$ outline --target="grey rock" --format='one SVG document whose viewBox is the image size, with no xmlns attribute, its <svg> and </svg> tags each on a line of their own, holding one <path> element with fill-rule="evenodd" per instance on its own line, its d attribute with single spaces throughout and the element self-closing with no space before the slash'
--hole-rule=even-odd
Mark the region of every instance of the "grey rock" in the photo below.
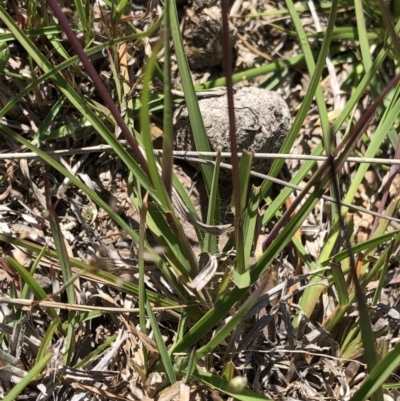
<svg viewBox="0 0 400 401">
<path fill-rule="evenodd" d="M 193 8 L 187 8 L 181 23 L 181 29 L 185 51 L 189 64 L 192 69 L 199 69 L 208 68 L 214 66 L 222 66 L 223 62 L 223 52 L 221 40 L 222 38 L 222 29 L 221 10 L 219 6 L 212 5 L 206 8 L 207 1 L 198 1 L 193 4 Z M 233 49 L 236 37 L 236 31 L 233 25 L 229 23 L 230 44 Z M 208 1 L 211 5 L 214 2 Z"/>
<path fill-rule="evenodd" d="M 254 87 L 241 87 L 234 95 L 235 119 L 238 151 L 251 150 L 257 153 L 277 153 L 285 139 L 291 126 L 290 112 L 286 103 L 277 93 Z M 230 152 L 228 109 L 226 96 L 205 98 L 198 101 L 210 147 L 215 152 L 219 146 L 222 152 Z M 184 150 L 188 151 L 195 150 L 195 146 L 187 108 L 183 106 L 175 112 L 175 146 L 177 150 Z M 253 164 L 253 170 L 262 173 L 267 173 L 273 160 L 256 159 Z"/>
</svg>

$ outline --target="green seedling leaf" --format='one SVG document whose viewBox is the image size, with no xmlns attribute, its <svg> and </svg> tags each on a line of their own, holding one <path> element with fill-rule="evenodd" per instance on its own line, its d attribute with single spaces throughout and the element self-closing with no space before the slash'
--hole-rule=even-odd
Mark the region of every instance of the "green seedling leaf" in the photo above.
<svg viewBox="0 0 400 401">
<path fill-rule="evenodd" d="M 104 314 L 100 311 L 95 311 L 87 312 L 83 312 L 78 314 L 74 316 L 74 318 L 71 323 L 67 321 L 62 326 L 64 330 L 68 330 L 67 329 L 68 324 L 71 324 L 75 326 L 82 323 L 95 319 L 102 316 Z"/>
<path fill-rule="evenodd" d="M 189 327 L 190 323 L 190 319 L 192 315 L 192 308 L 183 308 L 180 315 L 179 323 L 177 331 L 175 338 L 174 344 L 180 341 L 184 335 L 186 331 L 187 327 Z M 169 350 L 170 356 L 171 354 L 171 347 Z"/>
<path fill-rule="evenodd" d="M 385 256 L 386 256 L 384 261 L 383 268 L 380 270 L 381 274 L 380 274 L 378 283 L 372 302 L 372 306 L 376 306 L 379 301 L 381 297 L 381 291 L 384 287 L 384 283 L 387 277 L 387 272 L 389 267 L 389 263 L 391 255 L 393 254 L 395 242 L 393 238 L 389 244 L 388 251 Z"/>
<path fill-rule="evenodd" d="M 138 252 L 139 268 L 139 319 L 141 332 L 147 336 L 146 319 L 146 306 L 147 299 L 145 287 L 145 269 L 144 262 L 145 258 L 144 255 L 145 251 L 146 233 L 146 220 L 148 208 L 148 195 L 147 192 L 143 199 L 142 203 L 142 207 L 140 211 L 139 238 L 139 250 Z M 147 349 L 143 344 L 142 349 L 144 362 L 143 363 L 144 371 L 147 376 L 148 369 L 148 354 Z"/>
<path fill-rule="evenodd" d="M 196 367 L 196 352 L 195 348 L 193 348 L 190 354 L 188 362 L 187 369 L 184 379 L 184 383 L 188 383 Z"/>
<path fill-rule="evenodd" d="M 235 367 L 231 360 L 224 365 L 223 370 L 221 375 L 222 379 L 226 381 L 230 381 L 234 377 L 235 373 Z"/>
<path fill-rule="evenodd" d="M 172 188 L 173 166 L 173 153 L 174 141 L 173 120 L 173 104 L 171 74 L 171 57 L 170 38 L 171 34 L 170 17 L 170 8 L 173 2 L 172 0 L 168 0 L 164 2 L 164 11 L 163 22 L 164 36 L 163 40 L 164 60 L 162 79 L 164 86 L 163 90 L 164 94 L 163 128 L 163 148 L 162 171 L 162 178 L 167 192 L 171 197 Z"/>
<path fill-rule="evenodd" d="M 140 122 L 144 148 L 146 153 L 149 171 L 151 180 L 162 206 L 163 211 L 166 213 L 171 213 L 173 209 L 170 198 L 162 181 L 154 152 L 150 128 L 150 119 L 148 108 L 150 89 L 150 85 L 158 52 L 160 50 L 160 46 L 158 46 L 147 63 L 146 71 L 144 79 L 143 88 L 141 99 L 142 103 L 142 107 L 140 113 Z"/>
<path fill-rule="evenodd" d="M 248 262 L 245 258 L 244 231 L 243 223 L 244 219 L 243 213 L 247 204 L 248 192 L 248 188 L 253 157 L 253 152 L 244 151 L 240 160 L 238 175 L 239 175 L 239 183 L 240 193 L 234 193 L 233 199 L 234 203 L 233 210 L 235 217 L 235 247 L 237 254 L 235 267 L 235 271 L 233 275 L 233 279 L 236 285 L 240 288 L 244 288 L 250 285 L 250 276 L 246 271 L 248 266 Z M 239 207 L 239 210 L 234 210 Z M 236 197 L 238 197 L 238 202 L 236 198 Z"/>
<path fill-rule="evenodd" d="M 257 233 L 255 231 L 257 226 L 257 222 L 259 218 L 258 210 L 261 199 L 260 194 L 261 196 L 260 187 L 253 187 L 251 190 L 247 208 L 244 215 L 244 222 L 243 226 L 244 238 L 244 255 L 245 261 L 249 261 L 253 247 L 254 240 Z"/>
<path fill-rule="evenodd" d="M 36 258 L 29 273 L 32 278 L 33 278 L 35 272 L 41 260 L 45 253 L 46 247 L 42 247 L 41 251 L 40 252 Z M 29 295 L 30 288 L 26 281 L 21 292 L 20 298 L 23 299 L 28 299 Z M 22 319 L 23 315 L 23 310 L 19 308 L 16 314 L 14 323 L 17 324 Z"/>
<path fill-rule="evenodd" d="M 233 266 L 228 265 L 226 268 L 223 276 L 221 282 L 218 292 L 216 300 L 216 303 L 220 302 L 229 289 L 229 285 L 232 277 L 233 271 Z"/>
<path fill-rule="evenodd" d="M 255 232 L 258 218 L 258 209 L 259 203 L 261 199 L 260 194 L 261 196 L 260 188 L 255 188 L 254 186 L 251 190 L 248 206 L 244 213 L 243 220 L 243 231 L 244 237 L 243 256 L 248 268 L 253 245 L 255 236 Z M 247 268 L 243 275 L 236 271 L 233 272 L 233 283 L 240 288 L 245 288 L 251 286 L 251 276 Z"/>
<path fill-rule="evenodd" d="M 3 41 L 0 41 L 0 73 L 3 72 L 7 64 L 10 57 L 10 52 L 7 46 L 7 43 Z"/>
<path fill-rule="evenodd" d="M 128 2 L 128 0 L 121 0 L 118 4 L 115 10 L 116 13 L 118 14 L 122 14 L 126 7 Z"/>
<path fill-rule="evenodd" d="M 334 280 L 338 296 L 339 304 L 342 307 L 347 307 L 349 304 L 349 296 L 346 282 L 342 269 L 340 265 L 339 266 L 334 263 L 333 263 L 331 267 L 331 270 Z"/>
</svg>

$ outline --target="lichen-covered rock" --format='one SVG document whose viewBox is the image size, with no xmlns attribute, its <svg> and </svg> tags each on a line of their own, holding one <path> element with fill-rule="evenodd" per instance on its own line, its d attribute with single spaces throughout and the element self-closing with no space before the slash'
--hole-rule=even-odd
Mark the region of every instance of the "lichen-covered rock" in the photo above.
<svg viewBox="0 0 400 401">
<path fill-rule="evenodd" d="M 234 96 L 235 115 L 238 151 L 249 150 L 259 153 L 274 153 L 278 152 L 291 126 L 291 120 L 289 108 L 285 102 L 277 93 L 254 87 L 244 87 L 237 90 Z M 226 96 L 205 98 L 198 101 L 205 128 L 210 144 L 211 149 L 215 152 L 219 146 L 223 152 L 230 152 L 228 109 Z M 187 109 L 185 105 L 175 112 L 175 146 L 177 150 L 196 150 L 195 147 Z M 266 173 L 273 161 L 269 160 L 258 159 L 253 162 L 253 169 L 258 172 Z"/>
</svg>

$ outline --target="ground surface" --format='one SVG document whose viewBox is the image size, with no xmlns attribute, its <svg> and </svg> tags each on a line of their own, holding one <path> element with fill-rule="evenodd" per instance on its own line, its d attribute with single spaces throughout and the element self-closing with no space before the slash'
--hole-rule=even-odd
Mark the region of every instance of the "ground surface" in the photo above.
<svg viewBox="0 0 400 401">
<path fill-rule="evenodd" d="M 304 320 L 296 331 L 291 327 L 289 305 L 273 304 L 269 319 L 265 320 L 262 311 L 236 329 L 226 347 L 240 352 L 232 359 L 237 371 L 248 378 L 250 388 L 273 399 L 294 400 L 348 399 L 364 376 L 365 366 L 358 350 L 345 358 L 339 355 L 339 333 L 329 334 L 319 327 L 325 310 L 320 311 L 315 320 Z M 119 229 L 106 213 L 94 205 L 79 191 L 51 169 L 47 169 L 52 194 L 60 198 L 57 210 L 69 255 L 132 282 L 137 282 L 136 244 Z M 0 132 L 2 186 L 0 228 L 2 233 L 54 249 L 54 244 L 47 221 L 42 218 L 45 209 L 43 171 L 43 163 L 37 159 L 15 158 L 5 155 L 25 150 L 4 133 Z M 297 40 L 278 28 L 294 29 L 288 16 L 244 18 L 248 14 L 279 10 L 283 4 L 261 0 L 237 1 L 231 5 L 232 38 L 235 52 L 235 72 L 297 55 L 300 50 Z M 97 149 L 83 155 L 63 156 L 65 165 L 99 193 L 133 227 L 138 229 L 139 215 L 128 197 L 127 170 L 111 151 L 99 151 L 100 139 L 89 130 L 81 129 L 78 133 L 43 142 L 42 150 L 78 149 L 91 146 Z M 64 372 L 68 379 L 56 383 L 57 399 L 71 399 L 80 392 L 90 399 L 153 399 L 150 381 L 158 379 L 151 376 L 145 384 L 140 382 L 134 360 L 141 357 L 136 336 L 131 336 L 129 346 L 124 345 L 115 360 L 110 378 L 90 377 L 88 386 L 76 386 L 67 392 L 75 373 L 68 369 Z M 217 36 L 213 22 L 210 28 L 206 22 L 218 18 L 218 9 L 197 3 L 193 6 L 180 5 L 179 11 L 195 84 L 222 77 L 223 71 L 218 46 L 210 44 L 211 39 L 198 42 L 205 35 Z M 42 93 L 32 93 L 3 117 L 9 125 L 30 140 L 58 98 L 50 82 L 41 88 Z M 89 354 L 91 347 L 99 345 L 116 332 L 123 336 L 121 326 L 136 334 L 136 322 L 121 315 L 110 315 L 97 320 L 94 325 L 77 332 L 77 342 L 90 338 L 92 343 L 82 348 L 81 358 Z M 310 80 L 305 68 L 300 66 L 287 70 L 277 86 L 271 85 L 286 101 L 294 118 L 300 106 Z M 87 280 L 79 280 L 81 301 L 103 306 L 128 307 L 135 305 L 135 300 L 109 286 L 102 286 Z M 328 207 L 322 203 L 303 226 L 302 239 L 311 258 L 317 258 L 325 239 Z M 175 166 L 175 173 L 188 192 L 201 217 L 207 209 L 208 201 L 198 169 L 180 160 Z M 26 268 L 33 266 L 34 255 L 2 242 L 2 267 L 0 273 L 2 296 L 9 295 L 13 283 L 18 283 L 18 277 L 4 258 L 11 255 Z M 308 118 L 292 150 L 292 154 L 309 154 L 321 140 L 321 130 L 314 104 Z M 343 107 L 347 97 L 344 91 L 335 92 L 335 85 L 341 87 L 347 76 L 344 62 L 333 77 L 326 72 L 322 87 L 329 110 L 333 113 Z M 379 205 L 379 197 L 375 196 L 382 183 L 384 172 L 377 169 L 368 171 L 358 196 L 359 205 L 376 211 Z M 47 294 L 56 294 L 51 300 L 62 301 L 57 293 L 61 286 L 57 263 L 45 261 L 35 273 L 35 277 Z M 24 323 L 24 335 L 31 338 L 31 347 L 36 350 L 49 325 L 49 317 L 37 308 Z M 275 284 L 293 276 L 293 251 L 288 249 L 275 264 Z M 2 76 L 0 84 L 2 106 L 28 83 L 8 76 Z M 29 61 L 18 45 L 11 43 L 10 69 L 30 74 Z M 357 212 L 353 215 L 359 242 L 366 240 L 373 220 L 370 215 Z M 132 82 L 141 74 L 147 48 L 129 49 L 132 62 Z M 396 299 L 397 271 L 393 265 L 385 285 L 386 304 L 392 307 Z M 220 193 L 225 223 L 231 222 L 230 204 L 231 184 L 222 180 Z M 165 313 L 159 316 L 166 342 L 171 342 L 176 327 L 176 316 Z M 162 284 L 159 273 L 149 268 L 147 286 L 171 297 L 169 290 Z M 66 104 L 55 125 L 72 120 L 78 112 Z M 239 85 L 266 87 L 270 85 L 269 76 L 265 75 L 243 82 Z M 380 315 L 388 333 L 387 342 L 396 337 L 398 330 L 394 322 Z M 200 253 L 194 228 L 185 222 L 185 231 L 196 254 Z M 94 91 L 86 77 L 79 77 L 77 84 L 82 92 L 89 94 Z M 305 13 L 301 18 L 307 31 L 315 33 L 315 20 Z M 288 160 L 285 180 L 299 169 L 301 162 Z M 210 392 L 194 387 L 191 399 L 210 399 Z M 108 396 L 96 396 L 92 386 L 103 380 Z M 31 354 L 19 358 L 17 366 L 21 371 L 28 370 Z M 213 369 L 220 369 L 230 353 L 215 356 Z M 25 399 L 45 399 L 34 384 Z M 159 129 L 161 115 L 154 113 L 154 138 L 163 136 Z M 1 397 L 13 386 L 10 381 L 0 379 Z M 109 73 L 105 60 L 97 60 L 96 65 L 106 78 Z M 326 292 L 321 308 L 330 309 L 330 294 Z M 178 87 L 180 83 L 177 67 L 173 63 L 174 83 Z M 141 87 L 133 85 L 131 96 L 140 96 Z M 380 157 L 390 157 L 393 153 L 388 145 Z M 396 196 L 399 184 L 395 179 L 390 194 Z M 1 312 L 5 323 L 10 312 L 5 306 Z M 61 341 L 54 345 L 55 352 L 63 352 Z M 356 120 L 363 111 L 363 104 L 355 112 Z M 374 323 L 378 332 L 380 322 L 376 314 Z M 161 11 L 156 8 L 150 12 L 153 18 Z M 94 362 L 88 369 L 101 370 Z M 137 24 L 144 27 L 147 22 L 145 18 Z M 220 242 L 221 247 L 227 240 L 226 235 Z M 139 9 L 134 12 L 139 15 L 145 10 Z M 347 179 L 351 180 L 351 165 Z M 268 226 L 260 239 L 268 233 Z M 198 50 L 207 45 L 205 52 Z M 278 186 L 271 195 L 280 191 Z M 44 384 L 49 388 L 50 379 Z"/>
</svg>

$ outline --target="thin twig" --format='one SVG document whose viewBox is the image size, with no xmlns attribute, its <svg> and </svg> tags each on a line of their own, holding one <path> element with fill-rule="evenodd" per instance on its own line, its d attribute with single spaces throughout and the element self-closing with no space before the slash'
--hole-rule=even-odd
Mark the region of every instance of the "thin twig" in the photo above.
<svg viewBox="0 0 400 401">
<path fill-rule="evenodd" d="M 10 304 L 20 306 L 27 309 L 31 309 L 38 306 L 47 307 L 51 307 L 61 309 L 85 312 L 98 311 L 104 313 L 138 313 L 140 308 L 130 308 L 108 307 L 88 305 L 81 305 L 57 302 L 53 301 L 45 300 L 35 300 L 19 299 L 4 297 L 0 297 L 0 304 Z M 151 307 L 155 311 L 167 311 L 177 309 L 187 308 L 192 307 L 199 304 L 193 303 L 191 304 L 183 304 L 174 306 L 162 307 Z"/>
<path fill-rule="evenodd" d="M 113 150 L 111 146 L 107 145 L 96 145 L 98 146 L 93 146 L 74 149 L 70 149 L 50 151 L 45 151 L 43 152 L 50 156 L 61 156 L 76 155 L 97 152 L 112 152 Z M 293 160 L 316 161 L 326 161 L 328 156 L 302 155 L 275 153 L 254 153 L 254 159 L 282 159 Z M 392 165 L 400 165 L 400 159 L 373 158 L 357 157 L 348 157 L 346 162 Z M 183 151 L 172 151 L 175 158 L 186 160 L 190 157 L 190 162 L 197 162 L 194 158 L 207 157 L 216 157 L 217 153 L 213 152 Z M 39 157 L 35 152 L 16 152 L 14 153 L 0 153 L 0 160 L 13 159 L 34 159 Z M 221 152 L 221 157 L 226 158 L 231 158 L 231 152 Z M 162 150 L 154 150 L 154 154 L 157 156 L 162 156 Z M 238 156 L 241 157 L 242 153 L 238 152 Z"/>
</svg>

